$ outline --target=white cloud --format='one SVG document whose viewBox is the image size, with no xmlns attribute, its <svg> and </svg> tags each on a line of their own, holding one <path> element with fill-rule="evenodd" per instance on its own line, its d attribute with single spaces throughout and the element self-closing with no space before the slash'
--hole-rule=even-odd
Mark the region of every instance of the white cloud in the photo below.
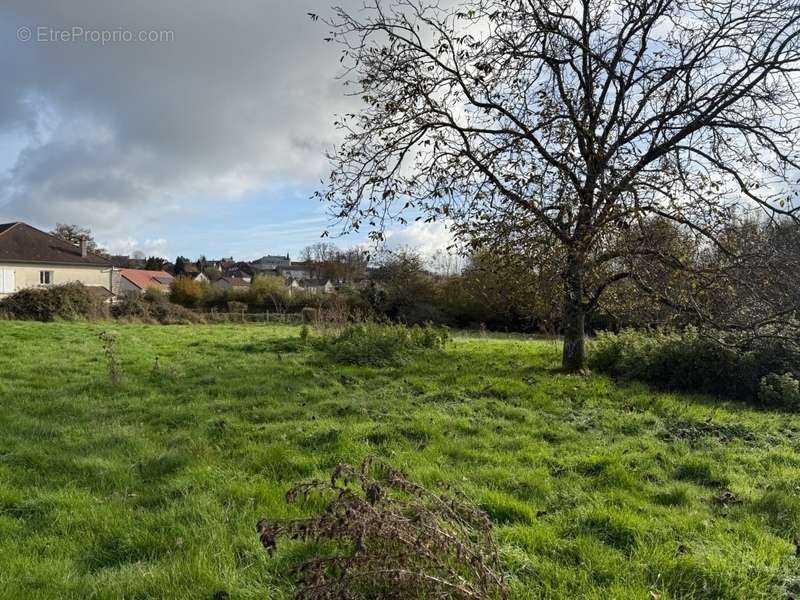
<svg viewBox="0 0 800 600">
<path fill-rule="evenodd" d="M 449 247 L 453 246 L 455 241 L 447 223 L 442 221 L 429 222 L 417 221 L 404 228 L 391 229 L 385 233 L 386 247 L 391 250 L 395 250 L 408 247 L 416 250 L 427 257 L 431 257 L 439 251 L 446 252 Z"/>
<path fill-rule="evenodd" d="M 307 19 L 307 6 L 284 0 L 239 0 L 235 6 L 214 0 L 144 0 L 134 3 L 74 0 L 67 11 L 62 0 L 9 0 L 0 6 L 0 68 L 5 76 L 0 94 L 0 136 L 14 136 L 0 147 L 0 221 L 22 219 L 46 226 L 56 222 L 78 222 L 109 238 L 137 237 L 153 213 L 191 211 L 199 199 L 230 200 L 279 182 L 312 185 L 327 171 L 325 152 L 337 139 L 332 117 L 351 105 L 336 78 L 339 57 L 325 41 L 326 27 Z M 35 32 L 41 26 L 56 28 L 167 30 L 174 32 L 173 41 L 156 43 L 18 42 L 16 29 L 27 26 Z M 344 4 L 358 5 L 359 0 L 345 0 Z"/>
<path fill-rule="evenodd" d="M 131 255 L 137 252 L 140 252 L 148 256 L 164 256 L 168 245 L 167 240 L 162 238 L 139 240 L 132 238 L 118 239 L 112 240 L 105 245 L 101 243 L 109 253 L 119 255 Z"/>
</svg>

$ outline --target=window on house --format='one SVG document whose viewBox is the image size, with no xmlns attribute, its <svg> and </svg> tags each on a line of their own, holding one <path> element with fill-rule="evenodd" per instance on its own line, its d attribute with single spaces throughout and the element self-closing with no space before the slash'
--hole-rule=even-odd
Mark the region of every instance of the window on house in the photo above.
<svg viewBox="0 0 800 600">
<path fill-rule="evenodd" d="M 40 271 L 40 285 L 50 285 L 54 283 L 54 271 Z"/>
<path fill-rule="evenodd" d="M 0 294 L 10 294 L 16 292 L 15 281 L 15 271 L 10 269 L 0 269 Z"/>
</svg>

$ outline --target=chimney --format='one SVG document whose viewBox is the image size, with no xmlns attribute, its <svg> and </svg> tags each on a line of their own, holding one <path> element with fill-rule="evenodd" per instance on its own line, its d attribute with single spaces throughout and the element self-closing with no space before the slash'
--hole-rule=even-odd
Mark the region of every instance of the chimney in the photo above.
<svg viewBox="0 0 800 600">
<path fill-rule="evenodd" d="M 80 242 L 80 246 L 81 258 L 86 258 L 88 254 L 88 242 L 86 238 L 85 237 L 81 237 Z"/>
</svg>

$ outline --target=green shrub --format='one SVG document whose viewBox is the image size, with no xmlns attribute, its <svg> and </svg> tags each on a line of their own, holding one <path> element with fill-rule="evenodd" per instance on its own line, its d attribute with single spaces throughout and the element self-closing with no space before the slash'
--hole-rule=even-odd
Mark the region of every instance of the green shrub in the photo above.
<svg viewBox="0 0 800 600">
<path fill-rule="evenodd" d="M 665 389 L 704 393 L 741 400 L 752 401 L 758 397 L 762 378 L 774 372 L 785 372 L 798 362 L 789 348 L 776 344 L 765 344 L 747 351 L 740 351 L 727 347 L 699 334 L 696 330 L 688 329 L 682 332 L 646 332 L 627 330 L 618 334 L 600 333 L 592 343 L 589 359 L 590 367 L 618 378 L 643 381 Z"/>
<path fill-rule="evenodd" d="M 151 287 L 146 289 L 143 296 L 146 301 L 151 302 L 164 302 L 168 301 L 168 293 L 159 288 Z"/>
<path fill-rule="evenodd" d="M 369 322 L 349 325 L 338 332 L 324 336 L 318 340 L 319 347 L 339 363 L 377 366 L 395 366 L 403 363 L 423 352 L 441 350 L 449 340 L 449 333 L 444 329 L 434 327 L 430 325 L 409 327 L 397 324 L 382 324 Z"/>
<path fill-rule="evenodd" d="M 189 277 L 178 277 L 171 283 L 169 298 L 171 302 L 189 308 L 195 308 L 199 306 L 204 296 L 204 286 L 199 282 Z"/>
<path fill-rule="evenodd" d="M 108 317 L 108 309 L 102 298 L 92 293 L 90 289 L 79 283 L 69 283 L 69 284 L 40 288 L 23 289 L 0 301 L 0 311 L 6 314 L 10 318 L 22 320 L 48 321 L 61 320 L 93 320 Z"/>
<path fill-rule="evenodd" d="M 289 301 L 289 290 L 283 277 L 270 275 L 259 275 L 254 277 L 247 291 L 246 302 L 252 306 L 255 306 L 262 310 L 280 312 L 285 309 Z"/>
<path fill-rule="evenodd" d="M 761 379 L 758 394 L 758 399 L 760 403 L 767 407 L 789 408 L 794 409 L 800 409 L 800 382 L 790 372 L 779 376 L 773 373 L 766 376 Z"/>
</svg>

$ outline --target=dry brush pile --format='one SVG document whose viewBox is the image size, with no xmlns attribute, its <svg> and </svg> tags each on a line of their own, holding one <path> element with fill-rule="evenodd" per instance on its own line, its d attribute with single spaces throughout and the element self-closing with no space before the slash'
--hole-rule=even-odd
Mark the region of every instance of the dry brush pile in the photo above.
<svg viewBox="0 0 800 600">
<path fill-rule="evenodd" d="M 310 507 L 320 500 L 325 504 L 322 514 L 304 519 L 278 522 L 263 520 L 256 525 L 261 542 L 270 554 L 275 552 L 281 539 L 301 540 L 312 545 L 315 554 L 294 566 L 298 581 L 297 600 L 358 599 L 505 599 L 507 595 L 489 516 L 454 494 L 439 494 L 410 481 L 401 473 L 385 463 L 368 458 L 358 468 L 342 464 L 333 471 L 330 481 L 314 481 L 297 485 L 286 494 L 289 503 Z"/>
</svg>

